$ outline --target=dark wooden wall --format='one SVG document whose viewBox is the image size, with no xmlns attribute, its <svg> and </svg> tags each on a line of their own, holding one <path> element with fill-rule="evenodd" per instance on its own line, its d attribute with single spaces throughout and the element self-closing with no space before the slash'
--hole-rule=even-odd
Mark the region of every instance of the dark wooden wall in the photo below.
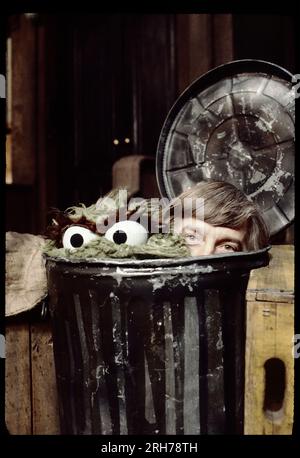
<svg viewBox="0 0 300 458">
<path fill-rule="evenodd" d="M 81 202 L 90 204 L 112 188 L 112 165 L 120 157 L 133 153 L 155 156 L 157 142 L 162 125 L 170 107 L 178 95 L 176 82 L 175 15 L 62 15 L 56 15 L 40 15 L 34 22 L 23 15 L 11 17 L 9 23 L 13 43 L 14 79 L 12 84 L 18 88 L 13 97 L 14 109 L 12 144 L 15 164 L 25 160 L 25 166 L 15 175 L 16 181 L 7 187 L 7 230 L 26 231 L 39 234 L 46 226 L 47 210 L 52 206 L 63 208 Z M 11 214 L 17 203 L 22 203 L 19 214 Z"/>
<path fill-rule="evenodd" d="M 41 233 L 46 226 L 48 209 L 53 205 L 62 209 L 80 202 L 90 204 L 112 188 L 112 165 L 118 159 L 128 154 L 141 154 L 155 156 L 158 139 L 166 115 L 179 94 L 197 77 L 214 67 L 230 60 L 253 57 L 275 62 L 294 71 L 294 32 L 292 16 L 211 14 L 119 14 L 83 15 L 49 14 L 39 16 L 33 20 L 23 15 L 11 16 L 9 20 L 9 33 L 13 40 L 13 104 L 12 137 L 14 172 L 14 184 L 6 186 L 6 229 L 22 232 Z"/>
<path fill-rule="evenodd" d="M 235 59 L 251 58 L 256 59 L 266 60 L 279 65 L 285 68 L 294 74 L 298 71 L 296 70 L 295 51 L 295 34 L 296 18 L 286 14 L 233 14 L 233 33 L 235 37 L 234 44 Z"/>
<path fill-rule="evenodd" d="M 73 125 L 69 134 L 73 141 L 73 147 L 67 160 L 61 155 L 60 168 L 65 176 L 59 180 L 60 187 L 64 188 L 67 180 L 69 184 L 67 193 L 59 192 L 59 202 L 61 207 L 80 201 L 91 203 L 112 188 L 112 166 L 117 159 L 128 154 L 143 154 L 154 156 L 159 134 L 165 117 L 177 94 L 175 90 L 175 81 L 176 73 L 174 57 L 174 17 L 170 15 L 86 15 L 74 16 L 69 20 L 68 27 L 69 48 L 64 51 L 71 56 L 71 67 L 67 72 L 73 90 L 68 98 L 72 111 Z M 67 33 L 64 26 L 60 33 Z"/>
</svg>

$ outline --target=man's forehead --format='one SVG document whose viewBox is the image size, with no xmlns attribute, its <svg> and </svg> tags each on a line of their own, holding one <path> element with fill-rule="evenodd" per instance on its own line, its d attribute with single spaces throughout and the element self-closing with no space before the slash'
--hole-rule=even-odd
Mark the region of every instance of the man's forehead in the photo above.
<svg viewBox="0 0 300 458">
<path fill-rule="evenodd" d="M 210 231 L 215 231 L 218 240 L 225 240 L 230 239 L 235 240 L 240 243 L 244 238 L 246 231 L 244 227 L 238 229 L 234 229 L 223 227 L 218 226 L 218 227 L 213 226 L 206 222 L 199 219 L 191 218 L 185 218 L 185 219 L 175 222 L 175 228 L 182 231 L 185 230 L 190 230 L 196 233 L 207 233 Z"/>
<path fill-rule="evenodd" d="M 191 217 L 187 217 L 189 218 L 176 218 L 174 221 L 174 225 L 175 229 L 180 230 L 188 229 L 190 230 L 203 232 L 204 228 L 208 229 L 212 226 L 202 220 Z"/>
<path fill-rule="evenodd" d="M 216 230 L 216 237 L 218 241 L 229 240 L 235 241 L 238 242 L 242 242 L 245 236 L 245 230 L 243 229 L 234 229 L 222 227 L 217 227 Z"/>
</svg>

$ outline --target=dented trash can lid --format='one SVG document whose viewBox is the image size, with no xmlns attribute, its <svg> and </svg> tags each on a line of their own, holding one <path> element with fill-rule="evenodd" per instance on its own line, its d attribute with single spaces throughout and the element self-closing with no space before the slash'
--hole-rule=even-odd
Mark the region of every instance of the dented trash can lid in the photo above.
<svg viewBox="0 0 300 458">
<path fill-rule="evenodd" d="M 269 62 L 254 60 L 238 60 L 215 68 L 194 81 L 179 97 L 168 114 L 162 129 L 158 143 L 156 168 L 158 185 L 162 196 L 172 199 L 186 189 L 203 180 L 210 179 L 230 182 L 244 191 L 246 195 L 259 206 L 272 236 L 286 227 L 294 220 L 294 205 L 295 101 L 292 74 L 284 68 Z"/>
</svg>

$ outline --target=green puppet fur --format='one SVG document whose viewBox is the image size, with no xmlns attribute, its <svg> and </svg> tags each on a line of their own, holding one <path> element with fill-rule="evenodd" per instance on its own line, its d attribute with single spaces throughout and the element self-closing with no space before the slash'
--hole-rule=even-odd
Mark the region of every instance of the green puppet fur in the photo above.
<svg viewBox="0 0 300 458">
<path fill-rule="evenodd" d="M 111 258 L 116 259 L 130 258 L 135 259 L 158 258 L 172 258 L 189 256 L 189 251 L 185 244 L 184 239 L 180 236 L 173 234 L 154 234 L 147 240 L 146 244 L 134 246 L 124 244 L 118 245 L 108 240 L 103 236 L 96 240 L 92 241 L 87 245 L 75 250 L 71 250 L 64 248 L 56 248 L 54 241 L 49 241 L 44 248 L 44 253 L 49 256 L 77 260 L 82 259 L 107 259 Z"/>
<path fill-rule="evenodd" d="M 170 233 L 158 233 L 150 236 L 145 244 L 132 246 L 125 244 L 116 244 L 106 239 L 104 235 L 99 235 L 99 239 L 91 241 L 90 243 L 74 250 L 63 248 L 58 248 L 55 241 L 50 240 L 45 244 L 44 252 L 47 256 L 77 260 L 78 259 L 118 259 L 130 258 L 135 259 L 158 258 L 173 258 L 189 256 L 189 251 L 182 236 L 177 235 Z M 126 190 L 114 189 L 108 194 L 89 207 L 83 205 L 69 207 L 65 212 L 74 223 L 84 217 L 89 221 L 96 223 L 100 220 L 104 220 L 108 215 L 118 209 L 127 205 L 127 197 Z M 136 205 L 131 206 L 131 210 L 138 209 L 146 213 L 157 214 L 158 210 L 150 200 L 145 200 Z"/>
</svg>

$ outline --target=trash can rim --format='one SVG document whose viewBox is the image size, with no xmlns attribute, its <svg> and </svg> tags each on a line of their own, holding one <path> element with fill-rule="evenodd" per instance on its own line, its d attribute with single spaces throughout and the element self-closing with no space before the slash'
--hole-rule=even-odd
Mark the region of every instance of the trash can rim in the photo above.
<svg viewBox="0 0 300 458">
<path fill-rule="evenodd" d="M 259 250 L 246 252 L 224 253 L 206 256 L 171 258 L 132 259 L 127 259 L 96 258 L 76 259 L 72 259 L 61 257 L 56 257 L 45 254 L 43 255 L 46 261 L 51 261 L 57 263 L 62 263 L 74 265 L 84 265 L 88 264 L 91 265 L 115 267 L 119 266 L 122 267 L 163 267 L 195 264 L 199 265 L 200 264 L 206 265 L 215 262 L 228 260 L 229 261 L 236 259 L 240 261 L 246 261 L 257 260 L 264 257 L 271 248 L 271 245 Z"/>
</svg>

